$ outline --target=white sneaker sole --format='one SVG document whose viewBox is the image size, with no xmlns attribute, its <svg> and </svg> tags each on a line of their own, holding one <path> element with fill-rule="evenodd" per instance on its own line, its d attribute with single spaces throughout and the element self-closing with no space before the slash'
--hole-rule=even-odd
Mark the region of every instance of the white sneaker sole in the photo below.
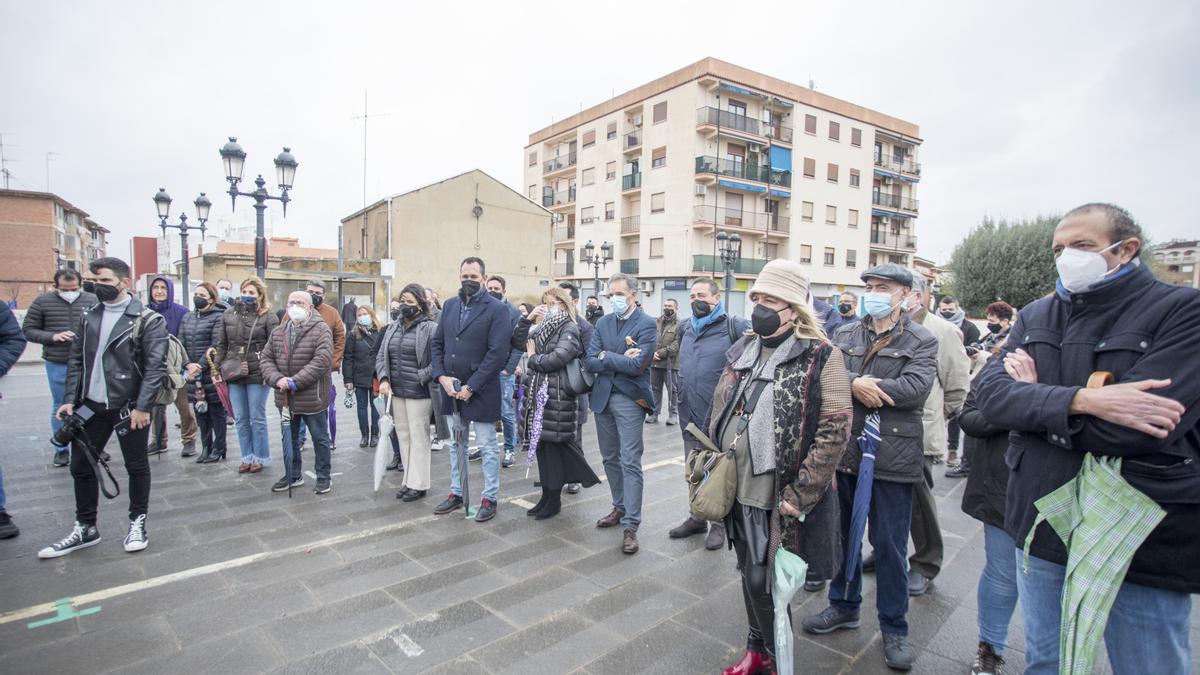
<svg viewBox="0 0 1200 675">
<path fill-rule="evenodd" d="M 141 541 L 143 542 L 127 543 L 124 544 L 124 551 L 131 553 L 141 551 L 148 547 L 148 541 Z"/>
<path fill-rule="evenodd" d="M 51 559 L 65 556 L 80 549 L 91 547 L 100 543 L 101 539 L 98 536 L 95 540 L 83 543 L 77 546 L 59 551 L 54 550 L 52 547 L 46 547 L 38 552 L 39 559 Z"/>
</svg>

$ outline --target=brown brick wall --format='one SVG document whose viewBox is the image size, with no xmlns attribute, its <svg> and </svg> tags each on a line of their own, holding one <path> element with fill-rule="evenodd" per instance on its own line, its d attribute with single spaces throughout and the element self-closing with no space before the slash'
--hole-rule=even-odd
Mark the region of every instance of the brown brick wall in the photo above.
<svg viewBox="0 0 1200 675">
<path fill-rule="evenodd" d="M 18 308 L 25 309 L 41 293 L 51 287 L 56 260 L 53 250 L 55 240 L 53 225 L 54 211 L 53 200 L 0 196 L 0 228 L 4 244 L 0 249 L 0 302 L 16 298 Z"/>
</svg>

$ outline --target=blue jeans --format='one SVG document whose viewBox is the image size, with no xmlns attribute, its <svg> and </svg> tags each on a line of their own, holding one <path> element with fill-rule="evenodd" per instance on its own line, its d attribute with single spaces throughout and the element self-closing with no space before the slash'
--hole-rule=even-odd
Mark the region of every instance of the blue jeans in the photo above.
<svg viewBox="0 0 1200 675">
<path fill-rule="evenodd" d="M 604 411 L 595 414 L 598 442 L 613 502 L 613 508 L 624 513 L 621 522 L 622 528 L 636 532 L 639 528 L 643 493 L 642 457 L 644 449 L 643 434 L 646 411 L 630 398 L 614 391 Z"/>
<path fill-rule="evenodd" d="M 286 476 L 294 480 L 302 476 L 302 452 L 299 452 L 299 437 L 303 428 L 307 428 L 308 432 L 312 437 L 315 458 L 314 463 L 315 475 L 319 478 L 329 479 L 331 474 L 331 445 L 328 429 L 328 417 L 327 410 L 311 414 L 293 414 L 291 426 L 291 432 L 293 445 L 293 455 L 290 469 Z"/>
<path fill-rule="evenodd" d="M 52 406 L 50 422 L 52 433 L 56 433 L 62 426 L 62 421 L 57 418 L 56 412 L 63 403 L 65 396 L 65 383 L 67 375 L 67 365 L 45 361 L 44 365 L 52 396 Z M 67 447 L 53 446 L 56 451 L 65 450 Z"/>
<path fill-rule="evenodd" d="M 868 518 L 868 536 L 876 558 L 877 613 L 881 631 L 887 634 L 907 635 L 908 583 L 907 549 L 911 518 L 914 488 L 912 484 L 875 480 L 872 485 L 871 503 Z M 862 600 L 862 556 L 859 556 L 859 567 L 852 582 L 847 585 L 846 570 L 839 570 L 830 586 L 829 597 L 831 606 L 843 611 L 858 614 Z M 841 513 L 841 531 L 844 539 L 849 534 L 857 477 L 838 471 L 837 476 L 837 491 Z"/>
<path fill-rule="evenodd" d="M 501 413 L 504 441 L 504 448 L 505 452 L 513 451 L 515 447 L 516 430 L 515 391 L 515 375 L 508 375 L 500 374 L 499 379 L 501 387 Z"/>
<path fill-rule="evenodd" d="M 4 491 L 3 480 L 3 474 L 2 467 L 0 467 L 0 513 L 5 512 L 6 502 L 6 496 Z"/>
<path fill-rule="evenodd" d="M 481 447 L 484 486 L 482 497 L 496 503 L 500 484 L 500 459 L 494 422 L 473 422 L 475 431 L 476 441 Z M 451 481 L 450 493 L 462 496 L 459 458 L 453 432 L 450 447 Z M 447 416 L 447 422 L 453 431 L 454 422 L 452 416 Z"/>
<path fill-rule="evenodd" d="M 379 411 L 372 403 L 373 391 L 372 387 L 354 387 L 356 402 L 358 422 L 361 435 L 365 437 L 379 435 Z"/>
<path fill-rule="evenodd" d="M 266 465 L 270 464 L 269 437 L 267 427 L 266 410 L 267 400 L 272 390 L 264 384 L 239 383 L 227 385 L 235 419 L 235 426 L 241 452 L 241 463 Z"/>
<path fill-rule="evenodd" d="M 1189 673 L 1191 666 L 1191 652 L 1189 644 L 1189 618 L 1192 604 L 1190 595 L 1125 582 L 1120 585 L 1103 637 L 1114 675 L 1153 673 Z M 1016 574 L 1023 614 L 1026 639 L 1026 675 L 1055 674 L 1059 671 L 1059 649 L 1062 593 L 1065 576 L 1065 566 L 1031 556 L 1028 573 L 1021 570 L 1023 551 L 1016 548 L 1013 553 L 1019 569 Z"/>
<path fill-rule="evenodd" d="M 979 640 L 992 645 L 997 654 L 1003 654 L 1007 643 L 1007 630 L 1018 600 L 1017 568 L 1013 563 L 1012 553 L 1017 546 L 1005 530 L 985 523 L 984 534 L 986 562 L 978 583 L 977 593 Z"/>
</svg>

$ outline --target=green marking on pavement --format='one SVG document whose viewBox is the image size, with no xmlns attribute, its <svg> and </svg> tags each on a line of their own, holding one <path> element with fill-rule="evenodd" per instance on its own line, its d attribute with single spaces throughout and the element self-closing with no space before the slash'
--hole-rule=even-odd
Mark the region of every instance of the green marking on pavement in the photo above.
<svg viewBox="0 0 1200 675">
<path fill-rule="evenodd" d="M 57 612 L 56 616 L 27 624 L 27 628 L 31 630 L 40 627 L 100 612 L 102 608 L 99 606 L 82 610 L 77 612 L 71 607 L 73 599 L 68 597 L 55 601 L 54 605 Z"/>
</svg>

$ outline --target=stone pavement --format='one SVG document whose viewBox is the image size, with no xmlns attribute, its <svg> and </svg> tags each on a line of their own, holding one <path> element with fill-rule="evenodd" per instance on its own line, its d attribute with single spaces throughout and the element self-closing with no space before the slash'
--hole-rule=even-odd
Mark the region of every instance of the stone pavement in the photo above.
<svg viewBox="0 0 1200 675">
<path fill-rule="evenodd" d="M 745 619 L 733 552 L 704 550 L 701 539 L 669 540 L 666 532 L 685 516 L 679 429 L 647 426 L 645 502 L 640 554 L 620 554 L 620 532 L 593 527 L 611 505 L 605 484 L 565 498 L 561 515 L 538 523 L 523 513 L 537 495 L 522 463 L 503 471 L 499 514 L 485 525 L 430 513 L 448 483 L 448 451 L 434 453 L 434 490 L 421 502 L 406 505 L 393 498 L 399 477 L 391 473 L 378 493 L 371 492 L 370 453 L 359 449 L 354 411 L 339 408 L 341 447 L 333 455 L 333 492 L 317 497 L 311 480 L 292 497 L 268 492 L 279 471 L 272 466 L 257 476 L 237 475 L 237 437 L 231 433 L 229 462 L 204 466 L 179 458 L 175 428 L 169 455 L 153 460 L 148 550 L 131 556 L 120 547 L 128 517 L 126 496 L 101 501 L 101 545 L 52 561 L 39 561 L 35 551 L 67 534 L 73 519 L 72 484 L 67 470 L 49 467 L 46 437 L 49 402 L 41 367 L 19 366 L 5 378 L 0 406 L 0 453 L 10 510 L 23 533 L 0 545 L 0 673 L 417 673 L 713 673 L 736 659 L 744 647 Z M 975 584 L 983 559 L 982 528 L 958 509 L 963 483 L 939 478 L 937 488 L 947 548 L 946 565 L 929 594 L 912 601 L 909 617 L 919 673 L 966 673 L 976 645 Z M 883 673 L 872 577 L 868 577 L 862 629 L 816 638 L 797 633 L 797 673 Z M 825 595 L 800 593 L 792 608 L 796 618 L 823 608 Z M 1022 669 L 1022 630 L 1017 616 L 1011 631 L 1010 672 Z M 65 619 L 30 628 L 29 624 L 60 616 L 54 602 L 73 598 Z M 584 449 L 602 476 L 591 424 Z M 477 492 L 483 481 L 474 463 L 471 484 Z M 114 473 L 125 489 L 124 470 L 116 458 Z M 1200 643 L 1200 620 L 1193 618 L 1193 643 Z"/>
</svg>

